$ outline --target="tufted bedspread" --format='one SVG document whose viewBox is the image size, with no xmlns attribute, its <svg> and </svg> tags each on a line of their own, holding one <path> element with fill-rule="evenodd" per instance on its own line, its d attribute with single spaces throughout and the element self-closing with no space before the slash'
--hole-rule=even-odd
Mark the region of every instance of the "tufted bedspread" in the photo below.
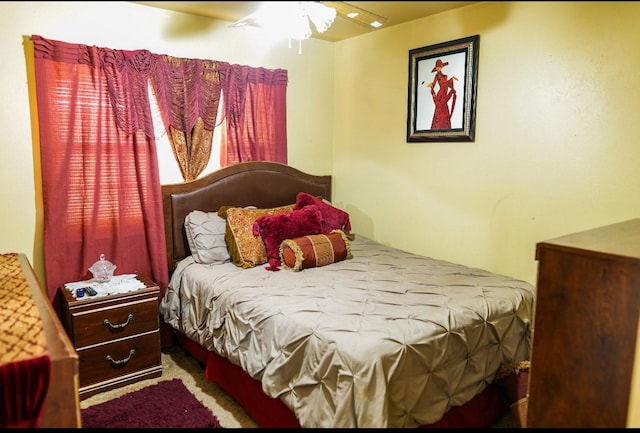
<svg viewBox="0 0 640 433">
<path fill-rule="evenodd" d="M 160 307 L 165 322 L 208 349 L 214 351 L 240 366 L 262 384 L 263 391 L 269 396 L 282 399 L 296 415 L 302 427 L 413 427 L 437 422 L 450 407 L 466 403 L 493 381 L 501 365 L 530 359 L 531 325 L 535 289 L 527 282 L 444 261 L 416 255 L 388 247 L 358 235 L 351 245 L 353 259 L 297 272 L 286 270 L 271 273 L 262 266 L 244 270 L 231 264 L 199 265 L 190 256 L 178 263 Z"/>
</svg>

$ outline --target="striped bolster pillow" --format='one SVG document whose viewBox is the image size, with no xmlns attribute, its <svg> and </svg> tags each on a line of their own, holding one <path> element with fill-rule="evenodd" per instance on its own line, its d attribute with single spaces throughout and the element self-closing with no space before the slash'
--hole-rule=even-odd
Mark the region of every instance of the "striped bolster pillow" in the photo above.
<svg viewBox="0 0 640 433">
<path fill-rule="evenodd" d="M 304 269 L 323 266 L 343 260 L 352 258 L 349 241 L 342 230 L 334 230 L 327 234 L 319 234 L 303 236 L 293 239 L 287 239 L 283 241 L 280 246 L 280 257 L 283 268 L 295 271 L 300 271 Z"/>
</svg>

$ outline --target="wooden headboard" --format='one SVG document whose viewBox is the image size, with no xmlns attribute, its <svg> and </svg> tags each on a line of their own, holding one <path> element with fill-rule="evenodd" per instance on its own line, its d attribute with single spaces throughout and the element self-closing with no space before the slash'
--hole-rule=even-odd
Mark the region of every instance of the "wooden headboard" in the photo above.
<svg viewBox="0 0 640 433">
<path fill-rule="evenodd" d="M 162 185 L 162 193 L 168 266 L 170 272 L 174 270 L 177 262 L 191 254 L 185 234 L 184 223 L 186 217 L 193 209 L 208 212 L 215 212 L 222 206 L 255 206 L 259 208 L 270 208 L 295 203 L 298 192 L 305 192 L 331 200 L 331 188 L 332 178 L 328 175 L 310 175 L 285 164 L 261 161 L 240 163 L 220 169 L 195 181 L 176 184 Z"/>
</svg>

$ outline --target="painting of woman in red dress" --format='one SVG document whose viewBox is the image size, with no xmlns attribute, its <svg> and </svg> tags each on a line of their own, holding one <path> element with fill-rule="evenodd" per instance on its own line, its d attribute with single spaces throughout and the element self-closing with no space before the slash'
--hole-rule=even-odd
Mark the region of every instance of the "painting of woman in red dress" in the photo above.
<svg viewBox="0 0 640 433">
<path fill-rule="evenodd" d="M 475 122 L 477 83 L 477 69 L 479 34 L 469 37 L 409 50 L 409 80 L 407 106 L 407 142 L 475 141 Z"/>
<path fill-rule="evenodd" d="M 427 84 L 430 90 L 435 107 L 431 125 L 431 129 L 451 129 L 451 117 L 455 108 L 457 94 L 454 85 L 454 80 L 457 81 L 457 77 L 453 76 L 450 78 L 441 70 L 450 63 L 444 62 L 438 58 L 435 65 L 431 72 L 436 72 L 433 81 Z M 435 89 L 436 84 L 438 87 L 437 93 Z M 451 99 L 451 107 L 448 106 Z"/>
</svg>

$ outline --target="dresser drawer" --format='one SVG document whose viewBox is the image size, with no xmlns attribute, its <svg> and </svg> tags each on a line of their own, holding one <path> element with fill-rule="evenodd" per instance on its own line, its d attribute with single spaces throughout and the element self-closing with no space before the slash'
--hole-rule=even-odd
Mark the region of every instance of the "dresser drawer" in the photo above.
<svg viewBox="0 0 640 433">
<path fill-rule="evenodd" d="M 118 340 L 104 344 L 77 349 L 80 359 L 79 370 L 80 387 L 116 378 L 161 365 L 159 329 L 147 333 Z"/>
<path fill-rule="evenodd" d="M 76 312 L 72 314 L 73 341 L 76 348 L 97 344 L 138 334 L 158 329 L 159 325 L 159 316 L 157 298 L 154 297 L 113 306 Z"/>
</svg>

